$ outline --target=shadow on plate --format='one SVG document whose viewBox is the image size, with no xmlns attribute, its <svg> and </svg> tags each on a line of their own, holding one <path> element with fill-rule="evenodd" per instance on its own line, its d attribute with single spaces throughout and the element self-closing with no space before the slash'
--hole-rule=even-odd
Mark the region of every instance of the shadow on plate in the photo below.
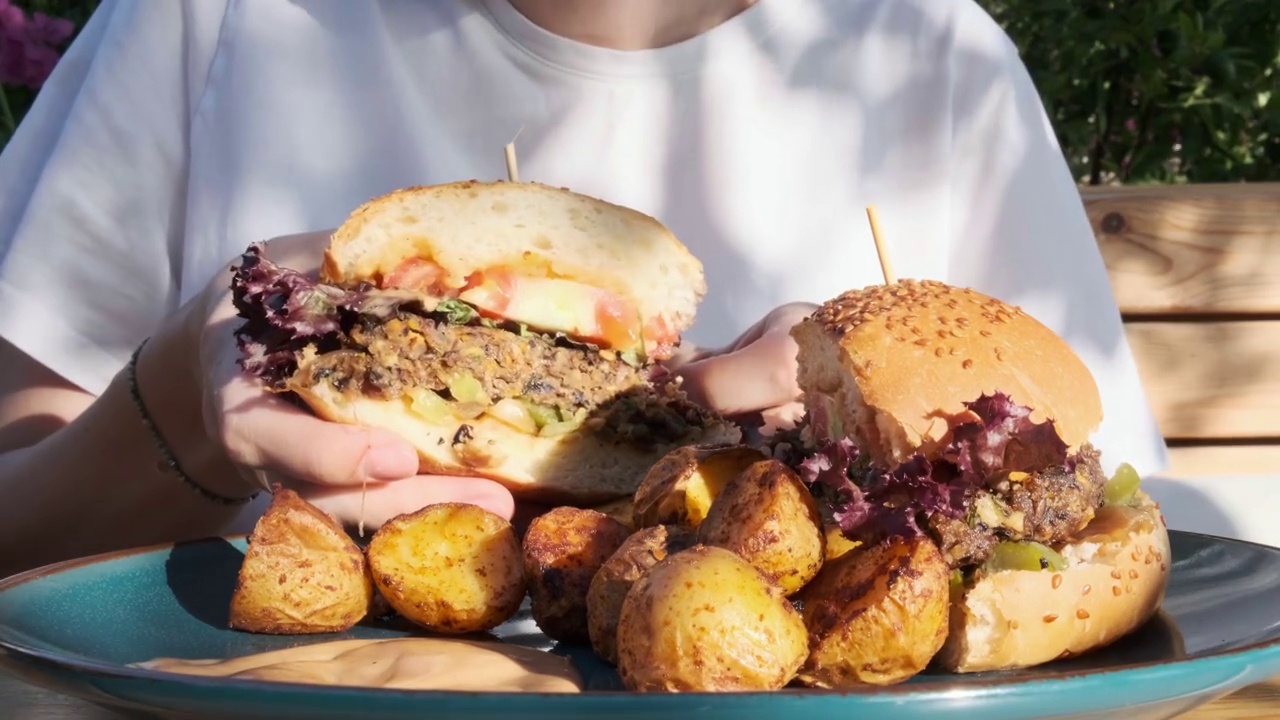
<svg viewBox="0 0 1280 720">
<path fill-rule="evenodd" d="M 222 631 L 228 626 L 230 603 L 245 554 L 224 538 L 209 538 L 175 544 L 165 561 L 166 582 L 177 602 L 196 620 Z"/>
</svg>

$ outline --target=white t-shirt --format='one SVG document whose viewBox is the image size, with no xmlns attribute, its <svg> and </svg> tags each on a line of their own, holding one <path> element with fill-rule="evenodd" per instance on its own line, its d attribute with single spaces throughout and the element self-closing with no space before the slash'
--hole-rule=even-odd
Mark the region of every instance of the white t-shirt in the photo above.
<svg viewBox="0 0 1280 720">
<path fill-rule="evenodd" d="M 670 227 L 705 264 L 709 291 L 687 340 L 704 345 L 724 344 L 780 303 L 822 300 L 881 279 L 864 209 L 874 203 L 899 277 L 931 277 L 976 288 L 1022 306 L 1065 336 L 1091 367 L 1103 393 L 1106 418 L 1097 439 L 1109 464 L 1127 459 L 1145 473 L 1164 467 L 1165 448 L 1148 409 L 1087 218 L 1031 81 L 1004 32 L 972 0 L 764 0 L 698 38 L 654 51 L 614 51 L 567 40 L 534 25 L 504 0 L 165 0 L 106 0 L 59 65 L 0 161 L 0 334 L 67 379 L 96 394 L 103 389 L 137 343 L 249 243 L 277 235 L 337 226 L 361 201 L 401 186 L 505 177 L 503 146 L 518 134 L 521 178 L 564 186 L 651 213 Z"/>
</svg>

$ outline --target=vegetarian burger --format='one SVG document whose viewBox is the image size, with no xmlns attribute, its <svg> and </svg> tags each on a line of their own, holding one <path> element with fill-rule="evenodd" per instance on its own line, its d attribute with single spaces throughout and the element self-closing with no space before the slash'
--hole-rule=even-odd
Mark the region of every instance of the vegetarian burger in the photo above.
<svg viewBox="0 0 1280 720">
<path fill-rule="evenodd" d="M 926 536 L 936 543 L 954 570 L 949 638 L 936 659 L 946 669 L 963 672 L 1031 666 L 1105 645 L 1144 623 L 1162 603 L 1170 560 L 1167 532 L 1158 508 L 1138 486 L 1138 476 L 1126 465 L 1109 479 L 1089 438 L 1103 417 L 1096 381 L 1080 358 L 1058 335 L 1020 309 L 974 291 L 934 281 L 907 281 L 848 292 L 828 302 L 792 330 L 799 347 L 799 380 L 807 412 L 798 464 L 829 516 L 849 538 L 872 544 L 894 536 Z"/>
<path fill-rule="evenodd" d="M 738 441 L 738 428 L 687 400 L 675 385 L 658 381 L 657 363 L 673 354 L 706 288 L 701 265 L 666 227 L 645 214 L 572 192 L 533 183 L 462 182 L 401 190 L 365 203 L 333 234 L 317 281 L 268 261 L 258 246 L 250 247 L 234 270 L 232 295 L 243 324 L 236 331 L 245 370 L 261 378 L 270 389 L 292 396 L 326 420 L 394 430 L 417 448 L 423 472 L 488 477 L 503 483 L 519 496 L 546 502 L 590 503 L 632 494 L 649 467 L 672 448 L 693 443 Z"/>
</svg>

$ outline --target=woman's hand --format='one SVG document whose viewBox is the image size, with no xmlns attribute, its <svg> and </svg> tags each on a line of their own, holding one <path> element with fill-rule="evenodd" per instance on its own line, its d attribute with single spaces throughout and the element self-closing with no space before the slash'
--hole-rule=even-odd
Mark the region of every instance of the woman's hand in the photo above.
<svg viewBox="0 0 1280 720">
<path fill-rule="evenodd" d="M 731 418 L 760 418 L 766 430 L 792 426 L 803 414 L 796 377 L 798 347 L 789 334 L 790 328 L 818 308 L 812 303 L 791 303 L 775 309 L 726 347 L 715 351 L 698 351 L 676 358 L 671 367 L 672 373 L 683 378 L 683 388 L 691 398 Z"/>
<path fill-rule="evenodd" d="M 198 349 L 197 381 L 203 389 L 204 422 L 210 436 L 241 472 L 238 484 L 243 495 L 279 481 L 346 524 L 364 523 L 375 528 L 394 516 L 437 502 L 455 501 L 479 505 L 510 519 L 514 503 L 510 492 L 496 482 L 484 479 L 418 475 L 418 454 L 405 439 L 389 431 L 327 422 L 263 389 L 257 379 L 242 372 L 232 330 L 239 324 L 231 299 L 229 271 L 214 279 L 201 300 L 205 311 L 191 314 Z M 269 240 L 264 254 L 282 266 L 314 274 L 329 234 L 310 233 Z"/>
</svg>

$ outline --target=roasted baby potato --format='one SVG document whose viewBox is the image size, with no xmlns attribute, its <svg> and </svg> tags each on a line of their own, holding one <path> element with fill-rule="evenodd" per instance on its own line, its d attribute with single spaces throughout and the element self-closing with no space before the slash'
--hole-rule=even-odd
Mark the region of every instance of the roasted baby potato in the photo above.
<svg viewBox="0 0 1280 720">
<path fill-rule="evenodd" d="M 339 632 L 350 628 L 367 615 L 373 595 L 373 587 L 363 553 L 335 520 L 290 490 L 276 487 L 271 504 L 257 522 L 251 534 L 230 605 L 229 624 L 231 628 L 250 632 L 276 634 L 304 634 Z"/>
<path fill-rule="evenodd" d="M 738 445 L 714 445 L 710 446 L 687 446 L 671 451 L 655 464 L 646 475 L 634 495 L 634 516 L 638 528 L 663 524 L 684 525 L 696 528 L 706 516 L 714 500 L 725 485 L 752 463 L 765 459 L 761 452 L 751 447 Z"/>
<path fill-rule="evenodd" d="M 587 596 L 587 622 L 589 639 L 596 654 L 607 662 L 617 664 L 616 644 L 618 620 L 624 600 L 632 585 L 655 565 L 668 556 L 693 546 L 695 539 L 691 529 L 674 526 L 656 526 L 643 529 L 628 537 L 606 562 L 598 570 L 591 581 Z"/>
<path fill-rule="evenodd" d="M 632 497 L 625 497 L 592 507 L 593 509 L 610 517 L 621 523 L 633 532 L 636 528 L 634 517 L 634 506 Z"/>
<path fill-rule="evenodd" d="M 507 520 L 478 506 L 460 503 L 441 503 L 391 519 L 374 534 L 366 551 L 374 583 L 389 605 L 404 618 L 427 629 L 442 633 L 465 633 L 485 631 L 499 625 L 513 615 L 525 597 L 526 584 L 520 542 Z"/>
<path fill-rule="evenodd" d="M 741 555 L 790 596 L 816 575 L 823 563 L 825 551 L 825 534 L 816 501 L 799 476 L 783 463 L 772 459 L 755 462 L 726 484 L 698 529 L 699 543 L 724 548 Z"/>
<path fill-rule="evenodd" d="M 861 542 L 848 539 L 838 525 L 830 524 L 824 528 L 825 544 L 824 562 L 829 562 L 860 546 Z"/>
<path fill-rule="evenodd" d="M 539 627 L 550 638 L 560 641 L 586 641 L 589 637 L 587 625 L 587 595 L 593 578 L 598 570 L 614 553 L 630 534 L 626 526 L 614 519 L 597 511 L 566 506 L 553 509 L 532 521 L 523 539 L 523 558 L 531 599 L 532 616 Z"/>
<path fill-rule="evenodd" d="M 948 631 L 950 570 L 938 547 L 924 537 L 910 540 L 895 539 L 847 553 L 828 563 L 797 597 L 802 601 L 804 620 L 810 636 L 810 653 L 798 677 L 806 685 L 836 689 L 862 685 L 887 685 L 903 681 L 923 670 L 943 645 Z"/>
<path fill-rule="evenodd" d="M 668 556 L 634 584 L 625 599 L 619 621 L 617 643 L 619 674 L 625 686 L 632 691 L 761 691 L 779 689 L 792 680 L 807 655 L 807 636 L 801 616 L 778 588 L 742 557 L 725 549 L 701 545 Z"/>
</svg>

